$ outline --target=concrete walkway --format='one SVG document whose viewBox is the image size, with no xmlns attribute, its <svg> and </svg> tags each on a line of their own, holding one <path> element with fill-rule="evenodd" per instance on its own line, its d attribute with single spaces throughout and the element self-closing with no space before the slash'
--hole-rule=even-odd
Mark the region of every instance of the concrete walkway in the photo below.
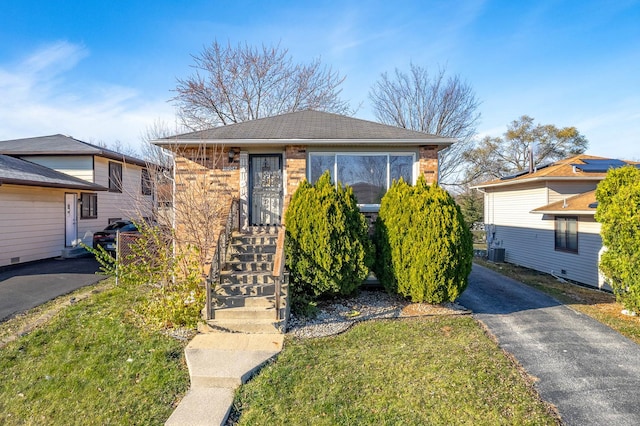
<svg viewBox="0 0 640 426">
<path fill-rule="evenodd" d="M 94 284 L 107 277 L 95 274 L 99 269 L 99 263 L 92 257 L 85 258 L 63 259 L 53 259 L 0 268 L 0 321 L 4 320 L 42 304 L 57 297 L 71 292 L 88 285 Z"/>
<path fill-rule="evenodd" d="M 166 423 L 167 426 L 188 425 L 223 425 L 227 420 L 233 401 L 235 389 L 245 382 L 266 362 L 282 351 L 284 334 L 207 333 L 197 335 L 188 345 L 184 351 L 191 379 L 191 388 Z"/>
<path fill-rule="evenodd" d="M 534 289 L 478 265 L 474 265 L 468 288 L 458 300 L 464 306 L 474 311 L 474 316 L 485 324 L 491 333 L 495 335 L 501 347 L 513 355 L 529 374 L 536 378 L 535 386 L 543 399 L 557 407 L 564 425 L 640 425 L 640 346 L 600 323 L 559 303 L 554 299 Z"/>
</svg>

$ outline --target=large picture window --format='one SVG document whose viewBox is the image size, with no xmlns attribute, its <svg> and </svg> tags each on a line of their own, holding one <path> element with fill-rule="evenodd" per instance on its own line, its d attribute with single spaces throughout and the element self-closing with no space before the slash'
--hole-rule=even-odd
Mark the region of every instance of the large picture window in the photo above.
<svg viewBox="0 0 640 426">
<path fill-rule="evenodd" d="M 359 204 L 374 206 L 379 205 L 381 200 L 393 181 L 401 178 L 410 183 L 414 182 L 414 169 L 415 155 L 411 153 L 401 154 L 345 152 L 344 153 L 309 153 L 309 163 L 308 178 L 313 184 L 328 169 L 330 173 L 332 181 L 351 186 Z"/>
<path fill-rule="evenodd" d="M 97 207 L 97 193 L 81 193 L 81 219 L 90 219 L 97 218 L 98 214 Z"/>
<path fill-rule="evenodd" d="M 113 162 L 109 162 L 109 190 L 112 192 L 122 192 L 122 164 Z"/>
<path fill-rule="evenodd" d="M 578 240 L 577 217 L 555 217 L 555 249 L 558 250 L 574 252 L 578 253 Z"/>
</svg>

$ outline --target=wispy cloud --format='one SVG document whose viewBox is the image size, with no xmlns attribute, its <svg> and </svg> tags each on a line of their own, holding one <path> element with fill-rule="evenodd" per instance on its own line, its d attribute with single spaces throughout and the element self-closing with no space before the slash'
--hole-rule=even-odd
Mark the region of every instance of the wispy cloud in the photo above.
<svg viewBox="0 0 640 426">
<path fill-rule="evenodd" d="M 130 139 L 122 142 L 136 143 L 145 127 L 157 119 L 171 120 L 173 116 L 172 108 L 162 100 L 145 99 L 139 91 L 132 88 L 93 79 L 78 81 L 74 78 L 73 71 L 81 61 L 91 54 L 83 45 L 60 41 L 40 48 L 22 60 L 10 65 L 0 64 L 0 140 L 57 133 L 67 133 L 84 140 L 101 140 L 108 142 L 124 138 Z"/>
<path fill-rule="evenodd" d="M 20 70 L 28 74 L 46 73 L 55 75 L 75 67 L 79 61 L 89 55 L 89 51 L 81 45 L 71 43 L 64 41 L 59 41 L 36 51 L 24 61 L 20 65 Z"/>
<path fill-rule="evenodd" d="M 78 62 L 90 53 L 82 46 L 62 41 L 46 46 L 37 50 L 23 60 L 12 66 L 0 67 L 0 91 L 3 95 L 0 101 L 0 105 L 11 102 L 15 107 L 17 102 L 32 101 L 47 95 L 49 91 L 60 75 L 76 66 Z"/>
</svg>

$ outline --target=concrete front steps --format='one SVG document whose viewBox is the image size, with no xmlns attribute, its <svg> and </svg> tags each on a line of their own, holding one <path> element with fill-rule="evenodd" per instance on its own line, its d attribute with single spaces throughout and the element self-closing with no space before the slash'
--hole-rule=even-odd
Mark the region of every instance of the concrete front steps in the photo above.
<svg viewBox="0 0 640 426">
<path fill-rule="evenodd" d="M 232 237 L 229 260 L 220 275 L 220 283 L 215 287 L 213 296 L 212 319 L 200 327 L 200 333 L 186 346 L 185 355 L 191 380 L 191 388 L 165 424 L 169 426 L 184 425 L 223 425 L 226 421 L 232 406 L 235 389 L 247 380 L 266 362 L 278 354 L 282 349 L 286 325 L 288 297 L 288 287 L 283 284 L 280 295 L 280 313 L 276 309 L 276 281 L 272 275 L 278 234 L 278 228 L 251 229 L 249 233 L 235 233 Z"/>
<path fill-rule="evenodd" d="M 191 380 L 191 388 L 165 424 L 169 426 L 186 425 L 223 425 L 227 420 L 233 401 L 235 389 L 248 380 L 266 362 L 275 356 L 282 350 L 284 335 L 280 333 L 264 334 L 224 333 L 198 334 L 186 347 L 185 356 Z"/>
<path fill-rule="evenodd" d="M 212 330 L 232 332 L 261 333 L 284 332 L 285 323 L 279 318 L 286 318 L 287 290 L 286 286 L 282 286 L 280 296 L 280 312 L 276 312 L 276 281 L 272 275 L 279 227 L 260 227 L 241 233 L 237 232 L 232 235 L 229 257 L 224 268 L 220 273 L 220 281 L 213 293 L 214 304 L 208 325 Z"/>
<path fill-rule="evenodd" d="M 61 252 L 61 257 L 64 259 L 70 259 L 83 257 L 87 257 L 91 256 L 91 253 L 81 246 L 75 246 L 73 247 L 65 247 Z"/>
</svg>

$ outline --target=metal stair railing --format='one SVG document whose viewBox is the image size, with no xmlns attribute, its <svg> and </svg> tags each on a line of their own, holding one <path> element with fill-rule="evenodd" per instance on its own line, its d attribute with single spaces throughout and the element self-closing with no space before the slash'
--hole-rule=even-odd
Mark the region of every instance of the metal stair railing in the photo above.
<svg viewBox="0 0 640 426">
<path fill-rule="evenodd" d="M 208 320 L 212 319 L 212 288 L 214 284 L 217 285 L 221 284 L 222 277 L 221 273 L 226 266 L 228 256 L 229 244 L 231 233 L 235 230 L 239 230 L 240 226 L 240 219 L 239 198 L 232 198 L 227 218 L 224 229 L 220 232 L 211 265 L 209 277 L 206 281 L 206 292 L 205 319 Z"/>
<path fill-rule="evenodd" d="M 281 227 L 279 227 L 272 275 L 275 282 L 275 305 L 277 320 L 281 320 L 284 319 L 288 321 L 288 314 L 285 313 L 284 317 L 281 316 L 281 297 L 283 284 L 288 285 L 289 274 L 285 267 L 286 259 L 285 249 L 286 227 L 285 221 L 283 219 Z M 284 201 L 282 211 L 282 217 L 284 218 L 290 201 L 291 196 L 287 196 Z M 289 306 L 287 306 L 286 310 L 288 313 Z"/>
<path fill-rule="evenodd" d="M 287 283 L 288 274 L 285 270 L 285 256 L 284 245 L 286 232 L 284 226 L 279 228 L 278 233 L 276 249 L 272 274 L 275 282 L 275 305 L 277 320 L 283 319 L 280 313 L 281 303 L 282 285 Z"/>
</svg>

